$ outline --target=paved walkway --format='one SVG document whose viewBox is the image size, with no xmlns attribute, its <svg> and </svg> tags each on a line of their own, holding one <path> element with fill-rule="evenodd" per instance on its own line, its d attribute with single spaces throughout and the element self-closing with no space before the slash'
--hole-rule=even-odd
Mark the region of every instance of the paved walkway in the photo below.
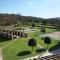
<svg viewBox="0 0 60 60">
<path fill-rule="evenodd" d="M 3 55 L 1 47 L 0 50 L 0 60 L 3 60 Z"/>
</svg>

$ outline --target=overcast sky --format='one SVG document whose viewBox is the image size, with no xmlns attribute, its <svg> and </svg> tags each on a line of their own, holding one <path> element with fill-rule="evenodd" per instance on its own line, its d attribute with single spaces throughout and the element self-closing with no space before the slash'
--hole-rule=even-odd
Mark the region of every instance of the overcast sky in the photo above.
<svg viewBox="0 0 60 60">
<path fill-rule="evenodd" d="M 59 17 L 60 17 L 60 0 L 0 0 L 0 13 L 20 13 L 21 15 L 28 16 L 32 16 L 46 18 Z"/>
</svg>

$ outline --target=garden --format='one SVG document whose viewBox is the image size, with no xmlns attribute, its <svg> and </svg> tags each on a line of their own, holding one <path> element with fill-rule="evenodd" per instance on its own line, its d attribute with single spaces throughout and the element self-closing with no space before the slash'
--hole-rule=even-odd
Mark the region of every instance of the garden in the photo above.
<svg viewBox="0 0 60 60">
<path fill-rule="evenodd" d="M 27 28 L 23 27 L 24 29 L 32 29 L 26 32 L 28 35 L 28 37 L 26 38 L 19 38 L 7 41 L 1 41 L 0 43 L 0 47 L 4 48 L 3 49 L 3 56 L 4 60 L 20 60 L 28 58 L 34 56 L 39 55 L 41 52 L 46 51 L 47 46 L 48 45 L 44 43 L 44 39 L 43 39 L 37 35 L 42 35 L 47 33 L 51 33 L 56 31 L 56 29 L 50 28 L 44 28 L 46 29 L 46 33 L 42 33 L 41 30 L 42 29 L 38 27 L 34 27 L 33 29 L 29 27 L 25 27 Z M 50 44 L 49 45 L 48 50 L 51 51 L 56 50 L 54 49 L 59 48 L 59 43 L 60 41 L 58 40 L 56 40 L 52 39 Z M 38 51 L 38 46 L 34 46 L 32 51 L 32 47 L 28 45 L 28 43 L 31 38 L 34 38 L 36 41 L 37 45 L 39 45 L 43 47 L 44 49 L 43 50 L 39 48 L 39 49 Z M 27 30 L 25 30 L 25 31 L 26 31 Z M 32 31 L 31 32 L 31 30 L 32 30 Z M 58 47 L 57 48 L 57 46 L 58 46 Z"/>
</svg>

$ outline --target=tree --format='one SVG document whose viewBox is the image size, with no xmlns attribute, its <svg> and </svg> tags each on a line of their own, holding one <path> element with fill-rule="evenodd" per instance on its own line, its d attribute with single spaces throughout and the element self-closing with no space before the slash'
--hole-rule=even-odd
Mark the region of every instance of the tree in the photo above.
<svg viewBox="0 0 60 60">
<path fill-rule="evenodd" d="M 47 23 L 46 19 L 45 21 L 44 19 L 42 22 L 42 25 L 46 25 Z"/>
<path fill-rule="evenodd" d="M 41 32 L 44 33 L 46 33 L 45 27 L 43 25 L 41 28 Z"/>
<path fill-rule="evenodd" d="M 33 47 L 37 46 L 37 43 L 35 39 L 34 38 L 30 38 L 32 39 L 29 39 L 28 43 L 29 44 L 27 45 L 32 47 L 32 51 L 33 51 Z"/>
<path fill-rule="evenodd" d="M 49 46 L 50 43 L 51 45 L 51 38 L 47 36 L 47 37 L 44 38 L 44 43 L 47 44 L 47 50 Z"/>
<path fill-rule="evenodd" d="M 32 28 L 36 27 L 35 26 L 34 22 L 32 25 Z"/>
</svg>

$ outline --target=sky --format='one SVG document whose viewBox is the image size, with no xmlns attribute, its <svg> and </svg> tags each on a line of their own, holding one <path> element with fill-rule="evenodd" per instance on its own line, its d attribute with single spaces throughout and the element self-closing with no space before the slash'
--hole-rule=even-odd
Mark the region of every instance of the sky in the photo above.
<svg viewBox="0 0 60 60">
<path fill-rule="evenodd" d="M 18 13 L 25 16 L 32 16 L 36 17 L 47 18 L 60 17 L 60 0 L 0 0 L 0 13 L 5 13 L 14 14 L 12 13 L 17 14 L 18 14 Z"/>
</svg>

